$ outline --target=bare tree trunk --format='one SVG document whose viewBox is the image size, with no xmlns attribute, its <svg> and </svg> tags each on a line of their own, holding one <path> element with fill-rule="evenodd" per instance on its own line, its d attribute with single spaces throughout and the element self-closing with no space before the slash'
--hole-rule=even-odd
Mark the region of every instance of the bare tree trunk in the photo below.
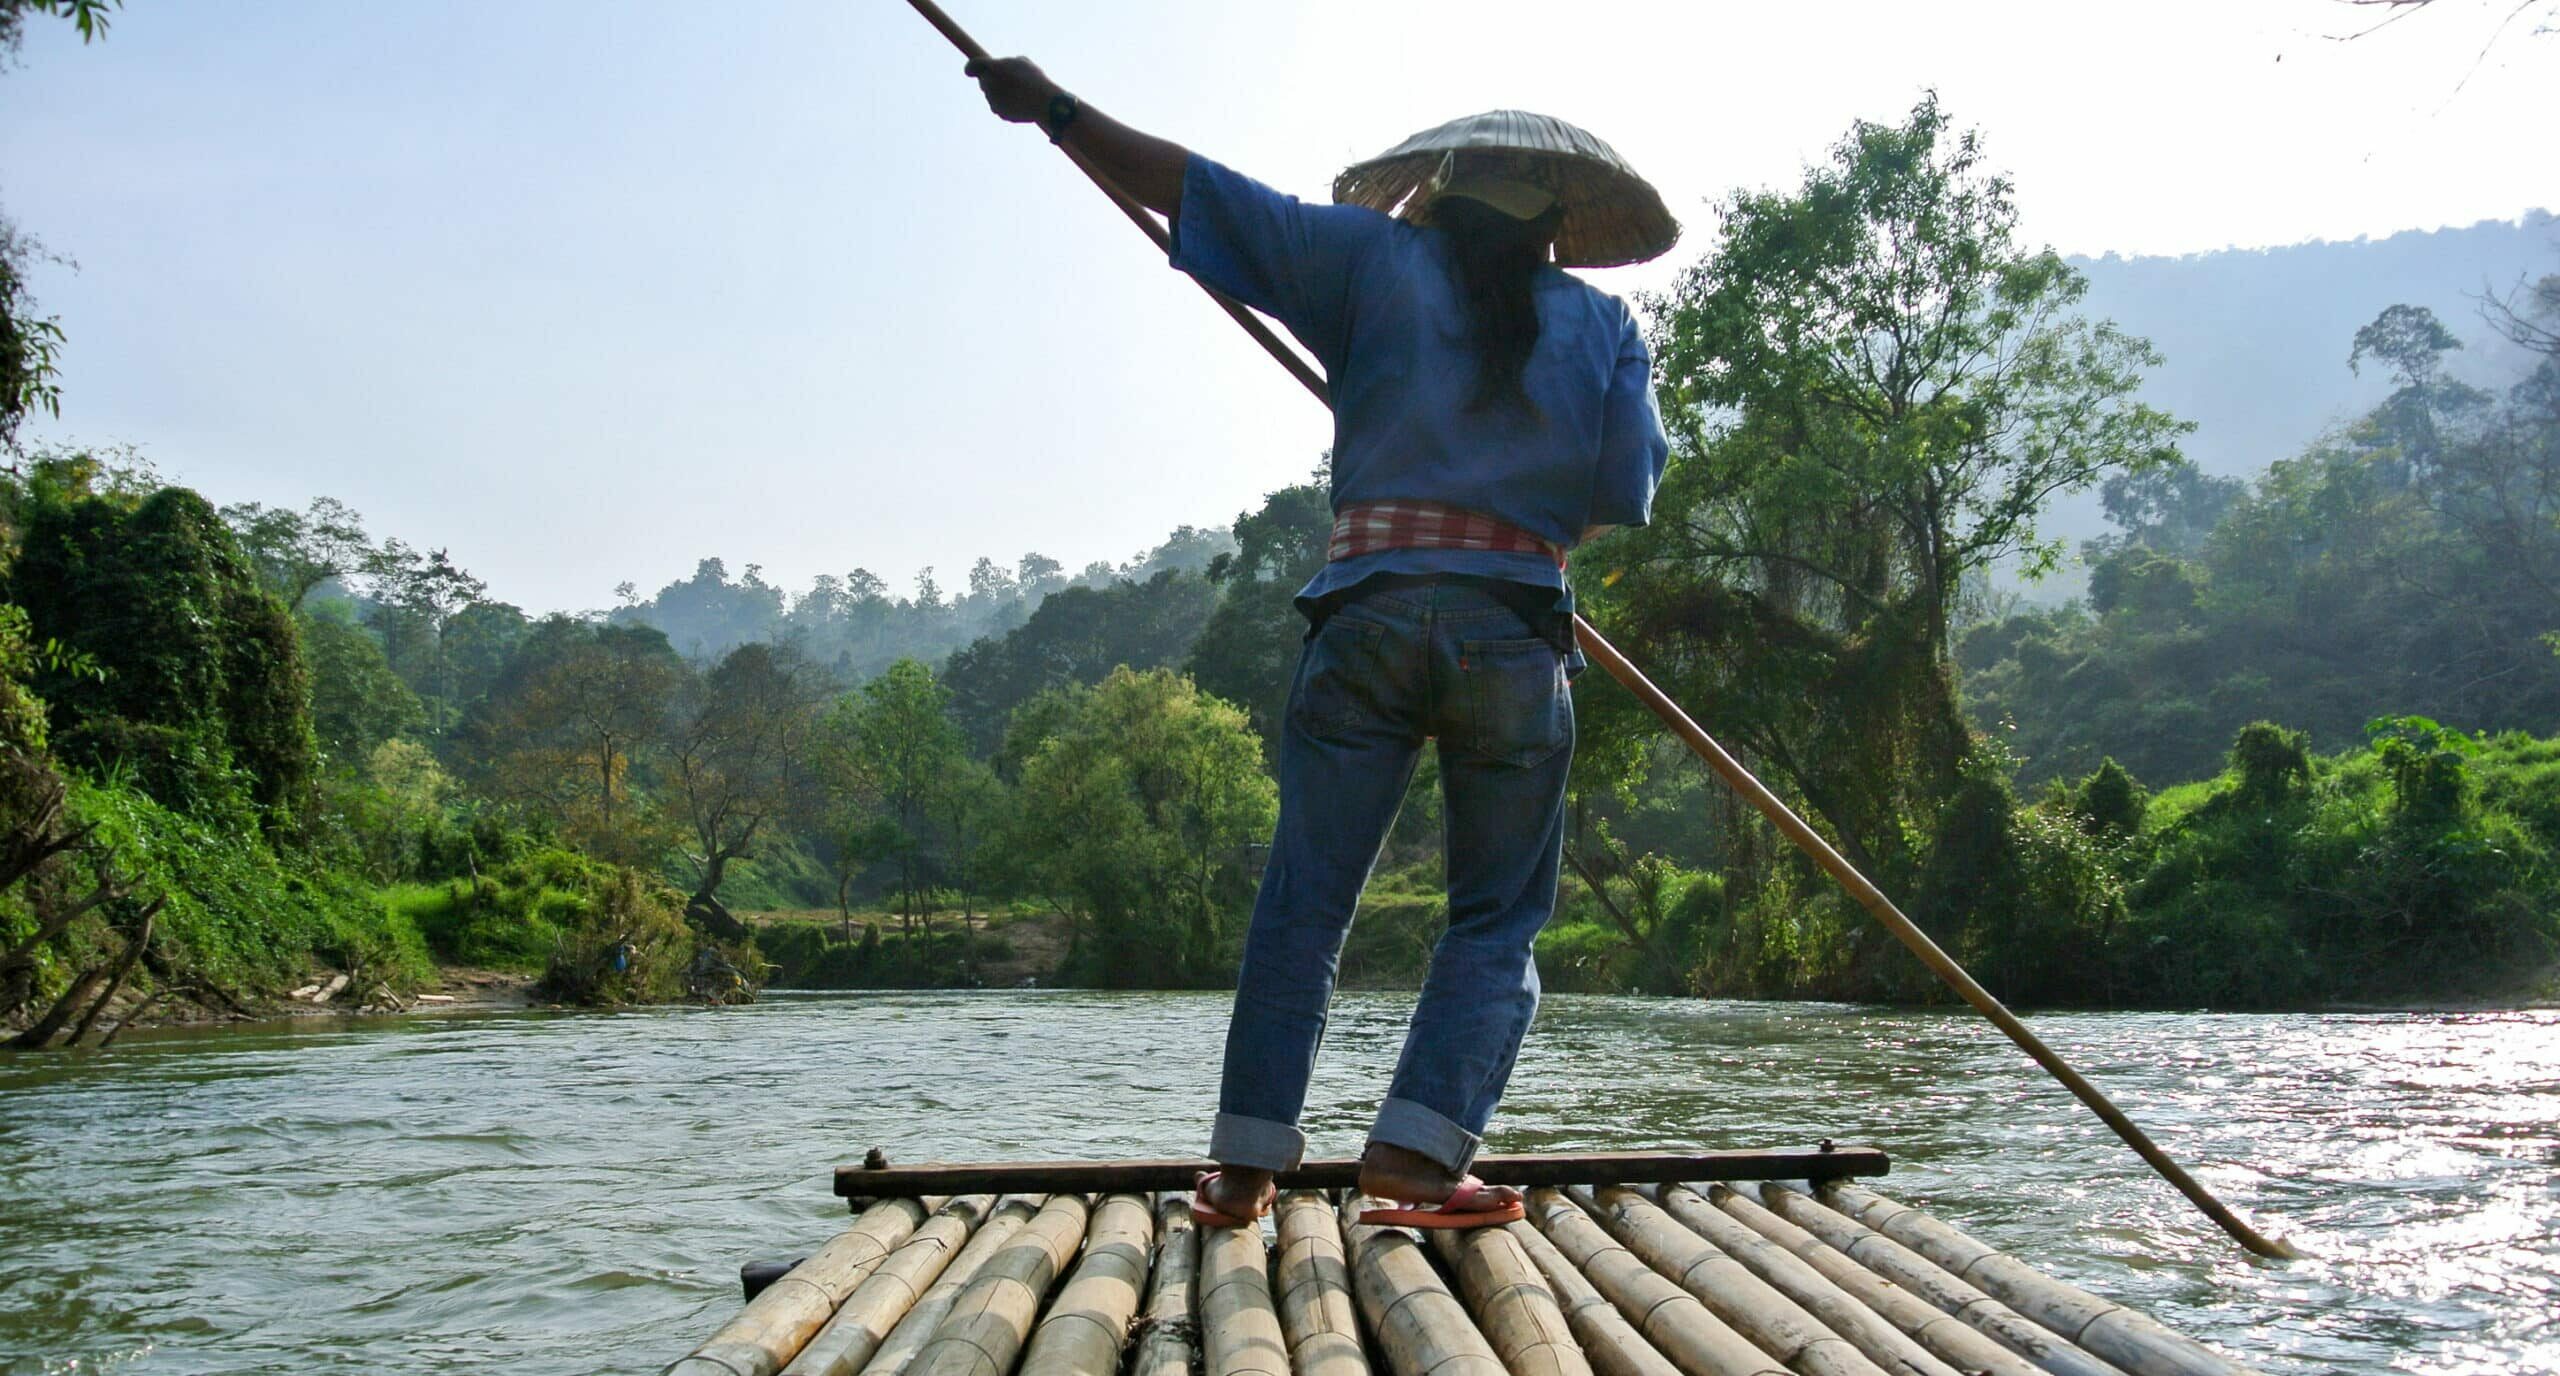
<svg viewBox="0 0 2560 1376">
<path fill-rule="evenodd" d="M 99 985 L 108 978 L 108 967 L 102 965 L 86 971 L 56 1000 L 47 1013 L 23 1034 L 8 1044 L 11 1048 L 25 1050 L 45 1050 L 75 1010 L 85 1005 Z"/>
<path fill-rule="evenodd" d="M 90 1006 L 73 1030 L 66 1044 L 77 1047 L 118 992 L 151 939 L 158 914 L 165 904 L 165 897 L 153 900 L 144 910 L 136 930 L 129 939 L 125 951 L 116 964 L 105 989 Z"/>
<path fill-rule="evenodd" d="M 733 857 L 726 849 L 713 849 L 704 861 L 702 879 L 686 908 L 686 917 L 720 940 L 735 942 L 747 940 L 751 935 L 750 929 L 730 912 L 717 898 L 717 889 L 725 877 L 725 867 Z"/>
</svg>

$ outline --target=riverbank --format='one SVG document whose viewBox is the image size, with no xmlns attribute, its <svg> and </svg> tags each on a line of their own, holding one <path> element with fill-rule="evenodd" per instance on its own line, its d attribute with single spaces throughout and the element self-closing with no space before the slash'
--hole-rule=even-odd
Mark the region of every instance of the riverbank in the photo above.
<svg viewBox="0 0 2560 1376">
<path fill-rule="evenodd" d="M 920 919 L 911 932 L 894 913 L 859 911 L 849 920 L 829 909 L 780 909 L 739 915 L 753 928 L 771 966 L 770 988 L 809 991 L 1063 987 L 1060 976 L 1073 938 L 1070 920 L 1060 914 L 1019 912 L 976 916 L 966 923 L 969 944 L 963 947 L 962 920 L 956 913 Z M 1372 886 L 1345 949 L 1339 988 L 1385 992 L 1418 989 L 1444 906 L 1437 896 L 1419 893 L 1407 879 Z M 2463 997 L 2336 1001 L 2249 1012 L 2463 1014 L 2560 1009 L 2560 959 L 2531 972 L 2517 972 L 2486 992 Z M 1540 941 L 1541 974 L 1555 993 L 1628 994 L 1635 992 L 1578 981 L 1586 972 L 1572 964 L 1581 935 L 1560 921 Z M 2095 1007 L 2065 1004 L 2021 1005 L 2037 1011 L 2242 1011 L 2192 1003 Z M 1869 1007 L 1953 1006 L 1954 998 L 1923 985 L 1923 997 L 1865 1002 Z M 1654 995 L 1676 1003 L 1723 999 L 1714 994 Z M 1834 1002 L 1808 996 L 1803 1002 Z"/>
</svg>

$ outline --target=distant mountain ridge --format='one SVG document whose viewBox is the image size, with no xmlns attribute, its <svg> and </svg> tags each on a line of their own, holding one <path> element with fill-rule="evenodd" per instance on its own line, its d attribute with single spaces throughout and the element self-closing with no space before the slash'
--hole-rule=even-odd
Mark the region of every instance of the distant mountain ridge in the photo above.
<svg viewBox="0 0 2560 1376">
<path fill-rule="evenodd" d="M 2309 243 L 2263 250 L 2227 250 L 2177 257 L 2072 258 L 2091 285 L 2084 310 L 2150 339 L 2167 357 L 2147 390 L 2151 401 L 2200 424 L 2188 447 L 2190 457 L 2209 472 L 2244 476 L 2298 449 L 2324 427 L 2379 402 L 2389 387 L 2370 369 L 2359 379 L 2345 365 L 2354 332 L 2390 304 L 2428 306 L 2467 346 L 2454 369 L 2484 383 L 2513 374 L 2504 344 L 2482 327 L 2475 299 L 2485 291 L 2505 292 L 2524 277 L 2560 271 L 2560 217 L 2538 209 L 2519 220 L 2396 234 L 2384 239 Z"/>
<path fill-rule="evenodd" d="M 2387 395 L 2389 382 L 2371 366 L 2359 378 L 2346 367 L 2353 334 L 2390 304 L 2428 306 L 2467 346 L 2450 364 L 2456 377 L 2501 387 L 2523 370 L 2518 353 L 2484 328 L 2476 298 L 2560 269 L 2560 217 L 2537 208 L 2516 219 L 2342 242 L 2320 241 L 2267 249 L 2231 249 L 2174 257 L 2072 257 L 2090 284 L 2083 311 L 2150 340 L 2166 357 L 2144 389 L 2147 400 L 2199 427 L 2183 443 L 2187 456 L 2209 473 L 2246 478 L 2299 451 L 2328 427 L 2361 414 Z M 2077 541 L 2105 531 L 2094 492 L 2056 502 L 2047 531 Z"/>
</svg>

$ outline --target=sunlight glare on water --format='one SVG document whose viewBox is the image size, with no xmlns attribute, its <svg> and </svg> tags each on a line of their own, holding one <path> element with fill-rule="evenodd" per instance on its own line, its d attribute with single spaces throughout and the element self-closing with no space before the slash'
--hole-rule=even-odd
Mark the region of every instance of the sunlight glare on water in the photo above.
<svg viewBox="0 0 2560 1376">
<path fill-rule="evenodd" d="M 735 1311 L 740 1261 L 805 1254 L 844 1222 L 827 1172 L 876 1144 L 901 1161 L 1190 1154 L 1204 1139 L 1227 1003 L 1221 994 L 1007 993 L 776 996 L 747 1009 L 391 1020 L 136 1035 L 109 1052 L 0 1060 L 0 1369 L 9 1372 L 652 1371 L 681 1354 Z M 1824 1137 L 1885 1147 L 1896 1162 L 1882 1188 L 2049 1272 L 2140 1308 L 2271 1373 L 2560 1371 L 2560 1015 L 2071 1015 L 2035 1018 L 2039 1030 L 2227 1199 L 2314 1258 L 2275 1266 L 2242 1255 L 1997 1035 L 1968 1015 L 1815 1005 L 1555 997 L 1543 1012 L 1490 1145 L 1496 1150 L 1803 1145 Z M 1407 998 L 1355 994 L 1340 1001 L 1308 1116 L 1318 1153 L 1351 1154 L 1400 1045 Z"/>
</svg>

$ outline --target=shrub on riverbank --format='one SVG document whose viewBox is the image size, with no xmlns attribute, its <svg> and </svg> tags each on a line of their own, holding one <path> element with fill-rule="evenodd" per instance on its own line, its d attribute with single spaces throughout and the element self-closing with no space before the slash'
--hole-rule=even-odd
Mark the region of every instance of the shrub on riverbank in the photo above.
<svg viewBox="0 0 2560 1376">
<path fill-rule="evenodd" d="M 2413 717 L 2374 722 L 2369 749 L 2307 759 L 2308 771 L 2251 769 L 2236 749 L 2234 768 L 2215 781 L 2167 791 L 2153 802 L 2131 871 L 2133 921 L 2118 945 L 2127 978 L 2139 974 L 2143 1002 L 2244 1006 L 2487 995 L 2505 992 L 2543 970 L 2560 948 L 2560 741 L 2510 733 L 2482 740 Z"/>
<path fill-rule="evenodd" d="M 359 989 L 381 982 L 397 992 L 425 982 L 433 975 L 427 946 L 415 924 L 362 880 L 299 855 L 270 850 L 250 817 L 177 813 L 130 786 L 73 779 L 70 800 L 73 818 L 96 827 L 93 837 L 142 899 L 163 898 L 154 945 L 165 965 L 201 976 L 228 991 L 245 996 L 273 995 L 302 982 L 314 960 L 352 974 Z"/>
<path fill-rule="evenodd" d="M 490 872 L 434 885 L 401 885 L 388 892 L 392 907 L 413 922 L 438 960 L 515 973 L 539 974 L 544 995 L 563 1002 L 605 1006 L 696 997 L 725 1002 L 742 980 L 751 989 L 760 966 L 750 947 L 735 951 L 707 946 L 682 919 L 682 895 L 654 877 L 559 848 L 537 849 Z"/>
<path fill-rule="evenodd" d="M 782 987 L 817 989 L 907 989 L 972 987 L 985 981 L 987 968 L 1012 960 L 1012 946 L 997 935 L 937 928 L 911 933 L 885 932 L 878 921 L 864 922 L 849 940 L 837 922 L 778 921 L 762 925 L 757 932 L 757 945 L 773 966 L 771 984 Z"/>
</svg>

